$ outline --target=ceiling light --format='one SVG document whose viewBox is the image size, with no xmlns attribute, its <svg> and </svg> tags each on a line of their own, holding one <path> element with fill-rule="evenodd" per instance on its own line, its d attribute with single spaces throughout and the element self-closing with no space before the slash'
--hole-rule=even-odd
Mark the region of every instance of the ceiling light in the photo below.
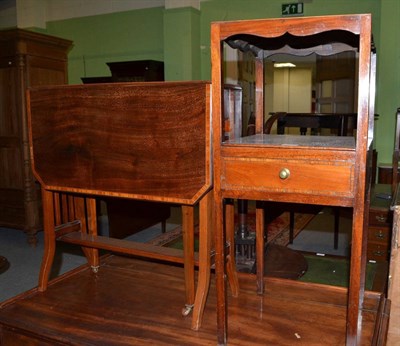
<svg viewBox="0 0 400 346">
<path fill-rule="evenodd" d="M 296 65 L 292 63 L 288 62 L 284 63 L 274 63 L 274 67 L 277 68 L 291 68 L 296 67 Z"/>
</svg>

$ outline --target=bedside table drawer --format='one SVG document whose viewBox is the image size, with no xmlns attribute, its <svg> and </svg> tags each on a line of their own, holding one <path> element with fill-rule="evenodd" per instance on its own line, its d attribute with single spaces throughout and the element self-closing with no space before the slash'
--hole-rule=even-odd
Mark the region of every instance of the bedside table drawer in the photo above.
<svg viewBox="0 0 400 346">
<path fill-rule="evenodd" d="M 374 209 L 370 208 L 369 213 L 369 225 L 385 225 L 390 226 L 392 220 L 391 219 L 391 214 L 389 208 L 387 210 L 379 209 Z"/>
<path fill-rule="evenodd" d="M 380 226 L 369 226 L 368 229 L 368 241 L 381 243 L 384 245 L 388 246 L 390 241 L 391 230 L 390 227 Z"/>
<path fill-rule="evenodd" d="M 387 261 L 388 259 L 389 253 L 389 249 L 387 245 L 383 245 L 378 243 L 370 242 L 368 242 L 367 251 L 367 260 L 382 261 Z"/>
<path fill-rule="evenodd" d="M 319 161 L 291 160 L 262 159 L 254 158 L 250 159 L 238 158 L 226 158 L 222 163 L 222 172 L 221 183 L 223 188 L 234 189 L 242 189 L 247 186 L 251 186 L 253 190 L 266 191 L 274 191 L 288 193 L 303 193 L 313 195 L 341 195 L 347 197 L 351 197 L 353 188 L 353 166 L 347 162 L 323 162 Z"/>
</svg>

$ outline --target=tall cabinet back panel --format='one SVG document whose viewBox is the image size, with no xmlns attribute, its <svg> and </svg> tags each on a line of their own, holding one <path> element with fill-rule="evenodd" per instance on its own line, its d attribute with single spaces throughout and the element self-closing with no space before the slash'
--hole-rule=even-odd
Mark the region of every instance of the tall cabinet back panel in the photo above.
<svg viewBox="0 0 400 346">
<path fill-rule="evenodd" d="M 22 230 L 27 233 L 29 243 L 36 244 L 36 234 L 42 227 L 40 187 L 36 182 L 32 174 L 29 153 L 28 133 L 27 128 L 25 92 L 27 87 L 42 85 L 67 84 L 67 54 L 72 45 L 71 41 L 20 29 L 0 30 L 0 227 L 5 227 Z"/>
</svg>

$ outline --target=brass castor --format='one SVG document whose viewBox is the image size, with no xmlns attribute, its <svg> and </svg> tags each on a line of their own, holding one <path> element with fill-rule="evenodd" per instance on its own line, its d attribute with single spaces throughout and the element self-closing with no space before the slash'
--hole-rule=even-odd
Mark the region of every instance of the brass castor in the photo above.
<svg viewBox="0 0 400 346">
<path fill-rule="evenodd" d="M 99 266 L 91 266 L 91 269 L 94 274 L 98 273 L 99 269 Z"/>
<path fill-rule="evenodd" d="M 182 315 L 184 316 L 188 316 L 191 312 L 193 309 L 194 305 L 192 304 L 185 304 L 185 306 L 182 310 Z"/>
</svg>

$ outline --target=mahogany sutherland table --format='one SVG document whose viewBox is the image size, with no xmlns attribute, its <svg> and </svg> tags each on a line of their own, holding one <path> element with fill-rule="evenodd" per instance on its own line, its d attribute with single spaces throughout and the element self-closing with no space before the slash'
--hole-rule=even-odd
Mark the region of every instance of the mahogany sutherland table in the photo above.
<svg viewBox="0 0 400 346">
<path fill-rule="evenodd" d="M 213 130 L 214 186 L 216 209 L 216 259 L 218 344 L 226 344 L 228 323 L 225 281 L 225 240 L 230 243 L 234 241 L 231 217 L 233 207 L 228 204 L 224 215 L 224 199 L 243 199 L 353 207 L 350 275 L 346 330 L 346 345 L 360 345 L 361 312 L 363 307 L 366 255 L 366 216 L 368 211 L 369 161 L 367 154 L 372 145 L 374 104 L 375 58 L 371 41 L 371 16 L 367 14 L 353 15 L 250 20 L 212 23 L 211 34 Z M 355 137 L 263 135 L 264 113 L 264 57 L 279 53 L 301 55 L 318 54 L 327 55 L 350 50 L 358 53 L 357 133 Z M 223 134 L 224 127 L 223 91 L 224 69 L 223 58 L 225 45 L 253 53 L 255 68 L 255 102 L 256 132 L 254 136 L 224 139 Z M 256 210 L 256 238 L 258 294 L 262 294 L 264 290 L 263 272 L 264 242 L 263 208 Z"/>
<path fill-rule="evenodd" d="M 31 88 L 27 93 L 30 136 L 30 147 L 34 173 L 42 187 L 44 217 L 45 251 L 39 278 L 39 291 L 46 291 L 56 248 L 56 240 L 81 245 L 94 272 L 99 270 L 98 249 L 183 264 L 185 269 L 186 301 L 185 316 L 194 308 L 192 328 L 199 329 L 210 279 L 211 221 L 212 208 L 210 152 L 210 84 L 206 82 L 148 82 L 144 83 L 118 83 Z M 182 205 L 184 251 L 100 236 L 97 233 L 95 196 L 106 196 L 177 204 Z M 200 249 L 198 260 L 194 255 L 194 205 L 200 204 L 199 227 Z M 194 266 L 196 262 L 199 266 L 199 276 L 196 296 L 195 289 Z"/>
</svg>

